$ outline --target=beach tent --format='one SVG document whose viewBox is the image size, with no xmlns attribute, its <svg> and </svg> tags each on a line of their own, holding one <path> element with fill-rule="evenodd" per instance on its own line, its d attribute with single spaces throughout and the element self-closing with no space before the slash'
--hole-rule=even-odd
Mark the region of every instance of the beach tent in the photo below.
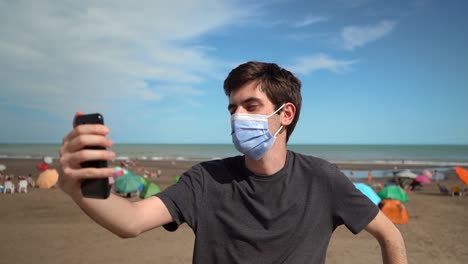
<svg viewBox="0 0 468 264">
<path fill-rule="evenodd" d="M 145 188 L 148 186 L 148 183 L 146 179 L 145 178 L 140 176 L 140 178 L 139 176 L 141 184 L 139 190 L 141 193 L 144 189 Z"/>
<path fill-rule="evenodd" d="M 461 167 L 457 167 L 459 166 L 455 167 L 455 169 L 456 173 L 462 182 L 466 185 L 468 185 L 468 170 Z"/>
<path fill-rule="evenodd" d="M 375 204 L 378 205 L 381 200 L 381 199 L 373 189 L 369 185 L 362 183 L 354 183 L 355 187 L 359 190 L 366 196 Z"/>
<path fill-rule="evenodd" d="M 406 224 L 409 220 L 409 215 L 406 208 L 402 202 L 398 200 L 387 199 L 383 199 L 379 204 L 380 209 L 393 223 L 398 224 Z"/>
<path fill-rule="evenodd" d="M 400 186 L 396 185 L 391 185 L 387 186 L 378 193 L 378 196 L 382 199 L 394 199 L 398 200 L 402 202 L 406 202 L 408 201 L 408 197 L 406 193 Z"/>
<path fill-rule="evenodd" d="M 159 186 L 157 184 L 153 183 L 149 183 L 143 190 L 140 194 L 140 198 L 143 199 L 145 199 L 154 195 L 160 192 L 161 192 L 161 190 Z"/>
<path fill-rule="evenodd" d="M 48 169 L 44 171 L 38 176 L 36 183 L 36 184 L 39 188 L 48 189 L 54 186 L 58 181 L 59 175 L 56 169 Z"/>
<path fill-rule="evenodd" d="M 406 170 L 403 170 L 396 174 L 396 176 L 403 178 L 408 178 L 413 179 L 417 177 L 417 174 L 414 173 L 408 169 L 404 169 Z"/>
</svg>

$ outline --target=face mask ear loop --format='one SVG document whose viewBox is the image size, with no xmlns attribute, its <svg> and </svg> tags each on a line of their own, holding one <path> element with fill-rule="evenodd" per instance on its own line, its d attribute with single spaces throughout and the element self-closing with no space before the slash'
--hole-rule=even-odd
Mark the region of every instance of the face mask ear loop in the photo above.
<svg viewBox="0 0 468 264">
<path fill-rule="evenodd" d="M 282 109 L 285 105 L 284 103 L 283 105 L 274 112 L 271 114 L 266 117 L 268 118 L 272 116 Z"/>
<path fill-rule="evenodd" d="M 280 132 L 283 128 L 283 126 L 280 126 L 280 127 L 276 133 L 275 132 L 274 137 L 276 137 Z"/>
</svg>

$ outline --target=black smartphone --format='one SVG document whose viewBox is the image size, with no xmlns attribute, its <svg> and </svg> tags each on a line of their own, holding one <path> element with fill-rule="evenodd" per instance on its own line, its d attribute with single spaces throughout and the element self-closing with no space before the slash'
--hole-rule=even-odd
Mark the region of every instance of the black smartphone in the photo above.
<svg viewBox="0 0 468 264">
<path fill-rule="evenodd" d="M 83 196 L 88 198 L 105 199 L 109 197 L 110 193 L 110 189 L 109 182 L 108 178 L 101 178 L 97 179 L 86 179 L 81 182 L 81 191 Z M 94 113 L 78 116 L 76 117 L 75 122 L 75 126 L 86 124 L 104 124 L 104 119 L 102 115 L 98 113 Z M 107 160 L 93 160 L 91 161 L 87 161 L 80 164 L 82 168 L 90 168 L 88 167 L 101 168 L 108 167 Z M 106 147 L 97 146 L 87 146 L 83 149 L 93 149 L 102 150 Z"/>
</svg>

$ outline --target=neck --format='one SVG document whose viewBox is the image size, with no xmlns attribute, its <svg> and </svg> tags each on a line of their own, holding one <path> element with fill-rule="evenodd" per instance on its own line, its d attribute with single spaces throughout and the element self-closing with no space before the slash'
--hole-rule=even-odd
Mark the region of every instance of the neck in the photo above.
<svg viewBox="0 0 468 264">
<path fill-rule="evenodd" d="M 270 176 L 276 173 L 282 169 L 285 165 L 287 156 L 287 149 L 285 143 L 280 143 L 276 141 L 273 146 L 260 160 L 256 160 L 246 157 L 245 158 L 245 163 L 247 168 L 251 171 L 257 175 L 266 176 Z"/>
</svg>

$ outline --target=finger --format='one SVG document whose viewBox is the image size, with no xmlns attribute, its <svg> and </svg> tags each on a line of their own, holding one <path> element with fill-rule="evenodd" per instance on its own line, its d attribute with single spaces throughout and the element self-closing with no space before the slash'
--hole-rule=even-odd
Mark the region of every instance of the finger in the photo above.
<svg viewBox="0 0 468 264">
<path fill-rule="evenodd" d="M 81 168 L 81 163 L 88 161 L 98 160 L 102 160 L 111 161 L 115 159 L 115 153 L 111 151 L 107 150 L 100 150 L 84 149 L 77 152 L 66 153 L 60 158 L 60 162 L 62 167 L 70 167 L 76 169 Z"/>
<path fill-rule="evenodd" d="M 101 135 L 105 136 L 110 132 L 109 128 L 103 125 L 99 124 L 91 124 L 87 125 L 81 125 L 75 128 L 71 131 L 64 137 L 62 141 L 62 145 L 63 145 L 70 141 L 74 138 L 80 136 L 78 135 L 92 134 L 97 135 Z"/>
<path fill-rule="evenodd" d="M 111 168 L 83 168 L 79 169 L 65 168 L 63 171 L 66 176 L 72 178 L 76 180 L 90 179 L 107 178 L 115 176 L 115 169 Z"/>
<path fill-rule="evenodd" d="M 85 124 L 75 127 L 75 128 L 71 133 L 71 137 L 87 134 L 101 135 L 105 136 L 106 135 L 110 132 L 110 130 L 107 126 L 100 124 Z"/>
<path fill-rule="evenodd" d="M 59 155 L 60 157 L 68 153 L 75 152 L 82 149 L 86 146 L 100 146 L 106 148 L 112 147 L 113 143 L 110 139 L 103 136 L 95 135 L 84 135 L 75 137 L 72 131 L 68 136 L 63 139 L 63 143 L 59 150 Z"/>
<path fill-rule="evenodd" d="M 83 115 L 86 113 L 82 111 L 79 111 L 75 113 L 72 123 L 73 128 L 77 125 L 75 125 L 76 123 L 76 118 L 81 115 Z M 73 137 L 73 134 L 74 130 L 73 130 L 67 134 L 62 140 L 62 144 L 65 144 L 69 139 Z"/>
<path fill-rule="evenodd" d="M 80 150 L 88 146 L 97 146 L 105 148 L 110 148 L 113 144 L 112 140 L 106 137 L 99 135 L 82 135 L 72 139 L 72 140 L 67 143 L 66 147 L 66 151 L 69 152 L 75 152 Z"/>
<path fill-rule="evenodd" d="M 74 137 L 80 134 L 102 134 L 104 135 L 109 133 L 110 132 L 109 128 L 102 124 L 85 124 L 74 127 L 64 138 L 65 142 L 65 139 L 69 139 Z"/>
</svg>

